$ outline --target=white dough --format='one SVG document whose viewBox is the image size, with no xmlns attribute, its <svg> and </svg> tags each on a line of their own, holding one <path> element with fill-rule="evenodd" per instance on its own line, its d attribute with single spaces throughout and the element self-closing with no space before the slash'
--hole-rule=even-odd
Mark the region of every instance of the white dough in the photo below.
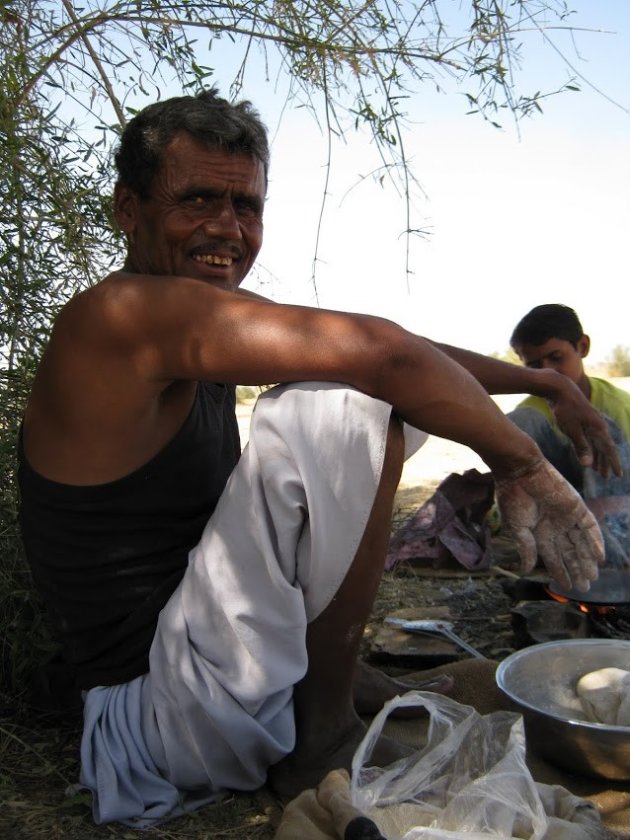
<svg viewBox="0 0 630 840">
<path fill-rule="evenodd" d="M 577 683 L 577 694 L 584 710 L 591 721 L 611 725 L 626 726 L 630 727 L 630 671 L 612 667 L 607 667 L 583 675 Z"/>
</svg>

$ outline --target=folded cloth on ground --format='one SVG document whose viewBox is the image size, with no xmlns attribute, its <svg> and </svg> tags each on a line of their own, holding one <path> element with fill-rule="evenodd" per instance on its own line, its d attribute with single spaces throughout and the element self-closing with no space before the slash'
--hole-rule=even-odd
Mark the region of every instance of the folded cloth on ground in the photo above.
<svg viewBox="0 0 630 840">
<path fill-rule="evenodd" d="M 452 473 L 440 484 L 431 498 L 427 501 L 401 525 L 390 541 L 385 567 L 391 569 L 402 560 L 431 560 L 435 568 L 449 561 L 455 560 L 468 569 L 477 570 L 488 568 L 491 564 L 492 558 L 490 525 L 486 517 L 492 506 L 494 498 L 494 482 L 491 473 L 483 474 L 472 468 L 463 474 Z"/>
<path fill-rule="evenodd" d="M 385 840 L 373 821 L 351 804 L 350 777 L 346 770 L 333 770 L 327 775 L 317 788 L 304 791 L 287 805 L 279 828 L 275 840 L 331 840 Z"/>
<path fill-rule="evenodd" d="M 274 840 L 394 840 L 393 836 L 385 838 L 373 821 L 351 805 L 350 788 L 350 777 L 345 770 L 335 770 L 328 774 L 316 789 L 306 790 L 288 804 L 284 812 Z M 540 840 L 606 840 L 612 836 L 602 825 L 598 813 L 593 805 L 558 786 L 549 786 L 538 784 L 537 788 L 549 819 L 547 829 Z M 321 797 L 322 791 L 331 788 L 335 788 L 335 796 L 329 799 Z M 432 835 L 419 833 L 418 840 Z"/>
</svg>

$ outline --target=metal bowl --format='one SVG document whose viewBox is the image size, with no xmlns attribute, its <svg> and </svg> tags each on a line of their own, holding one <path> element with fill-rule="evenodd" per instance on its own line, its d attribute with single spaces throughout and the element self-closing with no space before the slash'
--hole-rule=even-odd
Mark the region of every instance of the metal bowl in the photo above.
<svg viewBox="0 0 630 840">
<path fill-rule="evenodd" d="M 630 641 L 601 639 L 575 639 L 536 644 L 513 653 L 500 663 L 496 673 L 497 686 L 516 706 L 523 715 L 528 747 L 549 762 L 570 772 L 616 780 L 630 780 L 630 727 L 608 725 L 588 721 L 576 692 L 577 681 L 585 674 L 608 666 L 630 671 Z"/>
</svg>

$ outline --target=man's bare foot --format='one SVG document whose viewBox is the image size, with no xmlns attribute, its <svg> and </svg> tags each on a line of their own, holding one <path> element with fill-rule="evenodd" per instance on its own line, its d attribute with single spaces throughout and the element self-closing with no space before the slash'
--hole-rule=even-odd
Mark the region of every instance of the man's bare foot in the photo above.
<svg viewBox="0 0 630 840">
<path fill-rule="evenodd" d="M 360 715 L 374 715 L 380 712 L 385 703 L 395 697 L 413 690 L 419 690 L 430 691 L 442 694 L 447 694 L 452 690 L 454 683 L 453 677 L 444 674 L 427 680 L 410 683 L 398 680 L 385 674 L 362 660 L 358 660 L 356 670 L 353 691 L 355 711 Z M 402 708 L 391 713 L 393 717 L 406 718 L 420 717 L 427 714 L 423 706 Z"/>
<path fill-rule="evenodd" d="M 368 728 L 358 719 L 343 733 L 338 734 L 338 740 L 316 753 L 312 750 L 297 749 L 269 769 L 267 783 L 280 798 L 286 801 L 295 797 L 304 790 L 316 787 L 331 770 L 340 769 L 350 770 L 353 757 L 359 744 L 365 735 Z M 381 734 L 368 761 L 371 766 L 385 767 L 412 754 L 414 749 Z M 325 743 L 325 732 L 320 740 Z"/>
</svg>

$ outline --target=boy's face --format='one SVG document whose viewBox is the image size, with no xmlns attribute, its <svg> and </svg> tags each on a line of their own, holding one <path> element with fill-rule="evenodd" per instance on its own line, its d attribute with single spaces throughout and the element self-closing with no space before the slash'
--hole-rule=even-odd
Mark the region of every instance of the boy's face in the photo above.
<svg viewBox="0 0 630 840">
<path fill-rule="evenodd" d="M 564 375 L 579 385 L 584 373 L 582 360 L 587 355 L 589 348 L 589 340 L 587 336 L 582 336 L 576 348 L 568 341 L 557 338 L 552 338 L 540 345 L 524 344 L 515 348 L 522 362 L 528 367 L 536 369 L 544 369 L 551 368 Z"/>
</svg>

